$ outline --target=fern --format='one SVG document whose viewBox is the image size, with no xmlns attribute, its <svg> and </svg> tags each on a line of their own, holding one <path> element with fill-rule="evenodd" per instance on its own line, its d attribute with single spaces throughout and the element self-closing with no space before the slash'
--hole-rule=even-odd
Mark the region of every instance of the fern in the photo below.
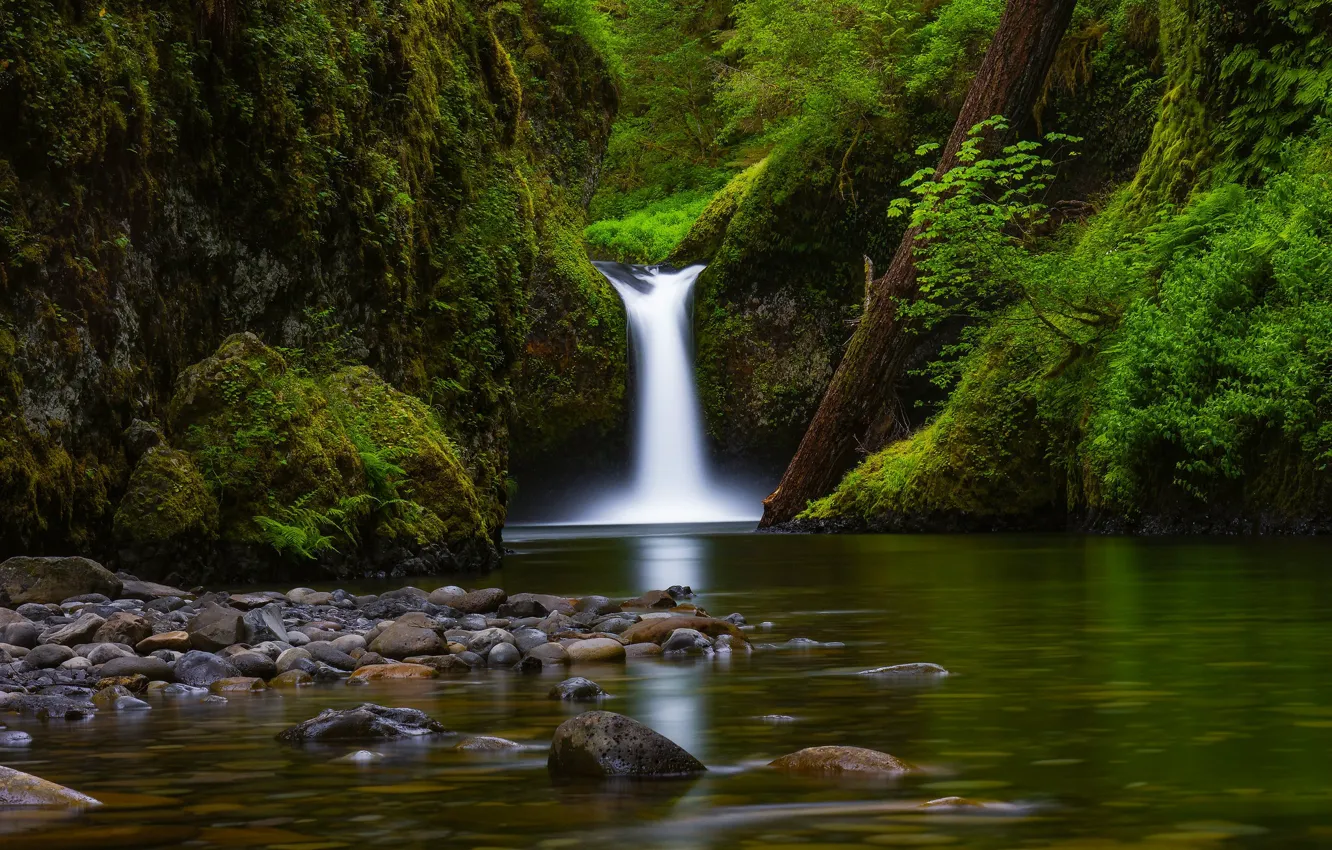
<svg viewBox="0 0 1332 850">
<path fill-rule="evenodd" d="M 289 521 L 284 522 L 265 516 L 254 517 L 268 543 L 282 555 L 289 555 L 308 560 L 313 560 L 321 553 L 329 551 L 337 551 L 333 544 L 333 538 L 323 533 L 317 525 L 308 525 L 308 518 L 297 509 L 289 508 L 283 511 Z"/>
</svg>

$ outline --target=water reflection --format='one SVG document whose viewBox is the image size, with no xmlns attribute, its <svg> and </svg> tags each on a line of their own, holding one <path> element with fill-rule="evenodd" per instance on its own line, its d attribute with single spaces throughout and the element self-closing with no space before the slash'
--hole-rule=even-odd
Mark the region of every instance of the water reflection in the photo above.
<svg viewBox="0 0 1332 850">
<path fill-rule="evenodd" d="M 701 589 L 707 587 L 705 559 L 706 541 L 694 536 L 643 536 L 629 539 L 630 555 L 638 584 L 643 590 L 664 589 L 674 585 L 680 585 Z"/>
</svg>

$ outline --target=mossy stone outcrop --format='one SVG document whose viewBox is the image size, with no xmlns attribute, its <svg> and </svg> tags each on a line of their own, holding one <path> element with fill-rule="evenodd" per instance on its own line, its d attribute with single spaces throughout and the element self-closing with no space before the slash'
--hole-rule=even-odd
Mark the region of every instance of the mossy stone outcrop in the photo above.
<svg viewBox="0 0 1332 850">
<path fill-rule="evenodd" d="M 54 604 L 75 596 L 98 593 L 114 599 L 120 595 L 122 581 L 95 561 L 80 557 L 33 557 L 17 556 L 0 563 L 0 605 L 14 607 L 27 603 Z"/>
<path fill-rule="evenodd" d="M 85 551 L 116 559 L 125 548 L 114 518 L 145 446 L 125 432 L 134 420 L 163 422 L 172 449 L 188 453 L 218 501 L 218 543 L 256 536 L 252 517 L 266 504 L 330 504 L 366 491 L 359 451 L 336 422 L 312 376 L 363 363 L 399 392 L 425 400 L 467 470 L 478 504 L 438 515 L 450 534 L 497 527 L 504 513 L 514 381 L 529 360 L 533 375 L 566 374 L 576 389 L 564 409 L 612 419 L 623 408 L 623 323 L 614 297 L 585 262 L 568 262 L 584 224 L 584 207 L 608 137 L 618 97 L 605 60 L 558 8 L 545 4 L 442 0 L 349 4 L 328 0 L 195 4 L 156 0 L 91 10 L 47 0 L 17 0 L 0 13 L 0 55 L 5 56 L 9 131 L 0 138 L 0 478 L 0 553 Z M 415 475 L 422 500 L 448 489 L 421 468 Z M 274 346 L 265 352 L 229 337 L 244 330 Z M 179 388 L 180 373 L 201 360 Z"/>
<path fill-rule="evenodd" d="M 165 541 L 191 538 L 201 543 L 216 538 L 218 526 L 218 507 L 197 467 L 187 453 L 165 446 L 157 446 L 147 451 L 135 466 L 126 493 L 115 512 L 114 525 L 117 538 L 122 544 L 137 545 L 161 543 Z"/>
</svg>

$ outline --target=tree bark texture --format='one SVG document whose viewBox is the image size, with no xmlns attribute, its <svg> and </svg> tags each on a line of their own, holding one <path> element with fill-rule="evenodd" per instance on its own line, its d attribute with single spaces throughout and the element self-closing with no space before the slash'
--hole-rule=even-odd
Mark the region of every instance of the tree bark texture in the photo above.
<svg viewBox="0 0 1332 850">
<path fill-rule="evenodd" d="M 867 309 L 804 436 L 777 489 L 765 501 L 761 528 L 789 521 L 805 509 L 808 502 L 829 492 L 862 452 L 873 451 L 906 432 L 896 386 L 921 339 L 910 321 L 897 321 L 894 307 L 899 299 L 914 299 L 919 289 L 915 252 L 919 228 L 908 228 L 885 274 L 875 281 Z M 1077 0 L 1008 0 L 999 24 L 940 159 L 936 173 L 942 175 L 956 164 L 957 155 L 972 127 L 996 115 L 1004 115 L 1016 127 L 1034 107 L 1072 16 Z M 996 148 L 1004 141 L 993 134 L 986 144 Z"/>
</svg>

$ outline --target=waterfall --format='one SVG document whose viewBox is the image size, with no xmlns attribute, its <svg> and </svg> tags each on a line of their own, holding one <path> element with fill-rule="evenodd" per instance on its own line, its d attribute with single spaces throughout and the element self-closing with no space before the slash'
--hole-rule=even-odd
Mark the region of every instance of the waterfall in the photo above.
<svg viewBox="0 0 1332 850">
<path fill-rule="evenodd" d="M 703 266 L 697 265 L 679 271 L 665 267 L 632 266 L 615 263 L 595 263 L 599 271 L 612 283 L 624 302 L 629 325 L 636 389 L 633 444 L 633 469 L 630 485 L 588 512 L 579 522 L 602 524 L 632 524 L 755 520 L 759 513 L 757 503 L 717 484 L 709 473 L 692 357 L 692 292 Z"/>
</svg>

